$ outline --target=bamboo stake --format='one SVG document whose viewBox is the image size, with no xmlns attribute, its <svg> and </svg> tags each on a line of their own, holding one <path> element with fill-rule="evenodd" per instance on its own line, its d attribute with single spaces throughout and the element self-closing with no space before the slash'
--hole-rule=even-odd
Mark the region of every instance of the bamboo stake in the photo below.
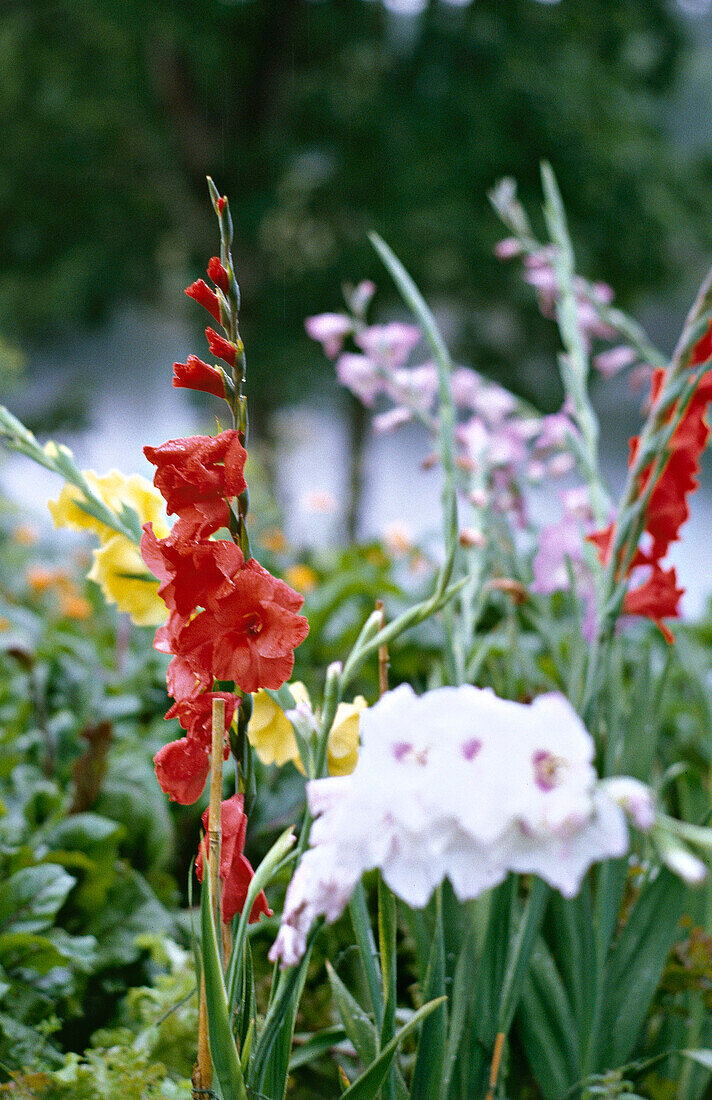
<svg viewBox="0 0 712 1100">
<path fill-rule="evenodd" d="M 194 1100 L 201 1100 L 212 1085 L 212 1068 L 208 1034 L 207 1011 L 204 973 L 201 977 L 199 1005 L 198 1038 L 198 1049 L 197 1062 L 194 1068 L 192 1079 L 193 1093 Z"/>
<path fill-rule="evenodd" d="M 222 836 L 221 829 L 221 816 L 223 781 L 223 751 L 225 731 L 225 701 L 216 697 L 212 702 L 212 729 L 211 774 L 209 812 L 208 847 L 209 870 L 213 907 L 213 914 L 216 932 L 221 928 L 220 881 L 219 874 Z M 218 936 L 219 945 L 222 939 Z"/>
<path fill-rule="evenodd" d="M 489 1078 L 489 1085 L 486 1100 L 494 1100 L 495 1091 L 497 1084 L 501 1059 L 506 1036 L 504 1032 L 499 1032 L 496 1037 Z"/>
</svg>

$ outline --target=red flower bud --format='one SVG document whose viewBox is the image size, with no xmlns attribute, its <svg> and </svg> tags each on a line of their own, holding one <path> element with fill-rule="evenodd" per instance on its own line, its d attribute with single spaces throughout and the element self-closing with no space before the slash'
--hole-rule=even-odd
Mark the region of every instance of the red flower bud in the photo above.
<svg viewBox="0 0 712 1100">
<path fill-rule="evenodd" d="M 226 208 L 227 204 L 227 200 L 226 196 L 222 196 L 218 198 L 216 205 L 217 205 L 218 212 L 221 216 L 223 214 Z"/>
<path fill-rule="evenodd" d="M 192 298 L 205 308 L 215 319 L 219 323 L 221 323 L 221 317 L 220 302 L 218 297 L 207 285 L 204 280 L 199 279 L 188 287 L 185 292 L 188 296 Z"/>
<path fill-rule="evenodd" d="M 207 270 L 208 275 L 217 286 L 227 295 L 229 291 L 230 283 L 228 272 L 216 255 L 210 259 Z"/>
<path fill-rule="evenodd" d="M 221 398 L 226 398 L 224 380 L 220 372 L 213 367 L 203 362 L 197 356 L 189 355 L 187 364 L 173 363 L 173 388 L 185 388 L 209 393 Z"/>
<path fill-rule="evenodd" d="M 185 805 L 195 803 L 203 792 L 210 767 L 208 752 L 197 740 L 182 738 L 166 745 L 154 756 L 154 763 L 158 782 L 162 790 L 169 795 L 170 800 Z"/>
<path fill-rule="evenodd" d="M 236 794 L 221 804 L 221 823 L 222 839 L 219 874 L 223 883 L 222 900 L 222 922 L 229 923 L 236 914 L 241 913 L 245 905 L 248 889 L 254 874 L 252 867 L 243 853 L 247 823 L 247 817 L 244 812 L 243 794 Z M 250 912 L 249 923 L 255 923 L 261 914 L 272 916 L 264 891 L 260 891 Z M 203 848 L 201 843 L 195 866 L 197 879 L 202 883 L 204 871 Z M 209 828 L 209 808 L 201 816 L 206 833 Z"/>
<path fill-rule="evenodd" d="M 211 354 L 222 359 L 232 367 L 234 368 L 236 361 L 237 349 L 236 345 L 221 336 L 209 326 L 205 331 Z"/>
</svg>

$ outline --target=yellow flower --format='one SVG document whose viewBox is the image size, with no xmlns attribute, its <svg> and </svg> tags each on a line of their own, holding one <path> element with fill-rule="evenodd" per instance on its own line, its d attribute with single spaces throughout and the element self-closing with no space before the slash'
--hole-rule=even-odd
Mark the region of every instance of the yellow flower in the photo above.
<svg viewBox="0 0 712 1100">
<path fill-rule="evenodd" d="M 166 606 L 158 595 L 158 583 L 151 578 L 141 557 L 137 546 L 124 536 L 117 534 L 103 542 L 102 546 L 93 552 L 94 563 L 88 575 L 89 579 L 98 583 L 107 602 L 116 604 L 119 610 L 128 613 L 135 624 L 142 626 L 156 626 L 165 622 L 167 615 Z"/>
<path fill-rule="evenodd" d="M 284 573 L 285 580 L 300 593 L 308 593 L 314 590 L 318 583 L 318 575 L 309 565 L 302 563 L 298 563 L 287 568 Z"/>
<path fill-rule="evenodd" d="M 248 737 L 260 761 L 267 766 L 274 763 L 280 766 L 290 761 L 303 772 L 293 728 L 281 709 L 266 691 L 260 690 L 253 698 L 253 711 L 247 731 Z M 329 773 L 333 775 L 346 775 L 354 770 L 358 758 L 359 736 L 359 712 L 368 705 L 362 696 L 357 696 L 352 703 L 339 703 L 327 744 Z M 288 685 L 297 704 L 303 702 L 310 706 L 309 693 L 300 681 Z"/>
<path fill-rule="evenodd" d="M 357 696 L 352 703 L 340 703 L 327 742 L 329 774 L 336 776 L 348 775 L 355 769 L 358 758 L 359 740 L 359 712 L 368 706 L 364 696 Z"/>
<path fill-rule="evenodd" d="M 163 498 L 146 479 L 137 474 L 127 477 L 117 470 L 112 470 L 100 477 L 92 471 L 82 471 L 93 493 L 113 511 L 120 513 L 123 503 L 133 507 L 139 516 L 141 523 L 152 522 L 157 538 L 168 536 L 169 530 L 165 515 Z M 82 509 L 78 503 L 84 498 L 79 488 L 67 482 L 58 499 L 47 504 L 57 527 L 65 526 L 75 530 L 89 530 L 96 534 L 102 543 L 117 536 L 115 531 Z"/>
<path fill-rule="evenodd" d="M 127 612 L 137 625 L 160 625 L 167 618 L 167 610 L 157 593 L 158 583 L 150 578 L 137 546 L 130 540 L 86 512 L 79 506 L 83 495 L 76 486 L 66 483 L 57 501 L 50 501 L 48 505 L 56 527 L 64 526 L 76 530 L 89 530 L 99 537 L 101 547 L 93 552 L 94 563 L 88 577 L 99 584 L 107 602 L 116 604 L 119 610 Z M 146 479 L 138 475 L 126 476 L 115 469 L 100 477 L 91 471 L 82 472 L 93 492 L 113 511 L 120 513 L 124 504 L 134 508 L 142 524 L 150 521 L 158 538 L 166 537 L 169 531 L 162 497 Z"/>
<path fill-rule="evenodd" d="M 261 762 L 266 765 L 275 763 L 280 766 L 290 761 L 300 767 L 301 763 L 293 728 L 281 709 L 265 690 L 260 690 L 253 697 L 253 710 L 248 727 L 247 734 L 251 744 Z M 294 682 L 288 686 L 296 702 L 310 703 L 308 692 L 302 682 Z"/>
</svg>

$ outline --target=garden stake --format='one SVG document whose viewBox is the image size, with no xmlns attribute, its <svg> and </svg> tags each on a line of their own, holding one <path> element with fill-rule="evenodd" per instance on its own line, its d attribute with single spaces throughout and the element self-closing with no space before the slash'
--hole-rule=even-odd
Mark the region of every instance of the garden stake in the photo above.
<svg viewBox="0 0 712 1100">
<path fill-rule="evenodd" d="M 221 845 L 221 828 L 223 773 L 223 752 L 225 721 L 225 701 L 216 697 L 212 702 L 212 729 L 211 772 L 208 837 L 209 841 L 208 852 L 209 870 L 213 902 L 213 913 L 216 929 L 221 927 L 220 884 L 219 876 Z"/>
<path fill-rule="evenodd" d="M 204 974 L 201 974 L 199 1006 L 198 1037 L 198 1055 L 192 1078 L 192 1088 L 193 1100 L 197 1100 L 206 1093 L 212 1083 L 212 1068 L 208 1036 L 207 1009 Z"/>
<path fill-rule="evenodd" d="M 498 1078 L 501 1059 L 506 1036 L 504 1032 L 499 1032 L 496 1037 L 489 1078 L 489 1085 L 486 1100 L 494 1100 L 495 1090 Z"/>
</svg>

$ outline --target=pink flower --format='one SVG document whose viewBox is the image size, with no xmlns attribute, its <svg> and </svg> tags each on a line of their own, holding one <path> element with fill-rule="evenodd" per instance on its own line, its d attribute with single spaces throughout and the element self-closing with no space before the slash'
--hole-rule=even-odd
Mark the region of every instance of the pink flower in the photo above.
<svg viewBox="0 0 712 1100">
<path fill-rule="evenodd" d="M 375 416 L 372 421 L 372 429 L 375 434 L 388 434 L 412 420 L 412 414 L 409 409 L 398 406 L 396 406 L 386 412 Z"/>
<path fill-rule="evenodd" d="M 396 322 L 383 325 L 373 325 L 355 336 L 355 341 L 361 349 L 381 366 L 390 370 L 403 366 L 412 350 L 421 339 L 421 332 L 417 326 Z"/>
<path fill-rule="evenodd" d="M 334 313 L 326 313 L 305 318 L 305 330 L 310 338 L 321 343 L 325 354 L 328 358 L 333 359 L 338 355 L 342 348 L 345 337 L 352 331 L 352 323 L 349 318 L 342 314 Z"/>
<path fill-rule="evenodd" d="M 518 239 L 513 237 L 503 239 L 496 244 L 494 248 L 494 255 L 501 260 L 507 260 L 515 257 L 521 254 L 522 247 Z"/>
<path fill-rule="evenodd" d="M 593 362 L 594 367 L 606 378 L 612 377 L 625 368 L 633 364 L 638 358 L 635 350 L 628 345 L 620 345 L 594 357 Z"/>
<path fill-rule="evenodd" d="M 341 384 L 347 387 L 365 405 L 372 406 L 378 394 L 382 392 L 385 383 L 380 377 L 375 363 L 368 356 L 352 353 L 343 353 L 339 358 L 336 365 L 337 376 Z"/>
</svg>

